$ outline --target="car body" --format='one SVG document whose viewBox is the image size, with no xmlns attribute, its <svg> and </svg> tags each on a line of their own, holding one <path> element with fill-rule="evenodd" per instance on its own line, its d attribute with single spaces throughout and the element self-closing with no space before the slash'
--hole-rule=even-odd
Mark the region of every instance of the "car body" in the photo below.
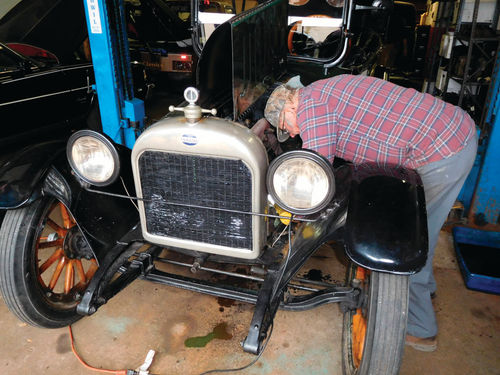
<svg viewBox="0 0 500 375">
<path fill-rule="evenodd" d="M 10 126 L 4 126 L 0 143 L 3 147 L 17 143 L 32 143 L 40 137 L 48 135 L 52 138 L 57 138 L 59 133 L 69 135 L 73 123 L 74 130 L 79 121 L 79 127 L 84 126 L 86 116 L 89 110 L 92 96 L 92 85 L 94 81 L 92 64 L 88 63 L 65 65 L 60 64 L 56 57 L 41 49 L 19 44 L 12 45 L 19 50 L 29 47 L 33 57 L 26 56 L 4 44 L 0 44 L 0 52 L 2 64 L 0 68 L 0 115 L 4 121 L 9 118 Z"/>
<path fill-rule="evenodd" d="M 63 1 L 59 0 L 19 0 L 14 6 L 1 16 L 0 23 L 0 41 L 7 43 L 13 42 L 27 44 L 42 48 L 56 55 L 61 64 L 70 64 L 85 61 L 85 55 L 81 47 L 87 35 L 84 10 L 82 2 L 78 0 Z"/>
<path fill-rule="evenodd" d="M 17 43 L 8 45 L 0 43 L 0 115 L 3 125 L 0 140 L 0 186 L 5 189 L 5 168 L 17 152 L 21 149 L 32 146 L 36 148 L 41 142 L 64 142 L 74 131 L 87 127 L 87 118 L 92 105 L 93 94 L 92 85 L 94 81 L 93 70 L 91 63 L 70 64 L 66 65 L 60 64 L 56 56 L 44 49 L 24 44 Z M 6 199 L 11 199 L 16 189 L 12 189 Z M 9 178 L 18 178 L 19 174 L 14 172 Z M 5 211 L 0 211 L 0 223 L 3 218 Z M 36 169 L 28 171 L 37 175 Z"/>
</svg>

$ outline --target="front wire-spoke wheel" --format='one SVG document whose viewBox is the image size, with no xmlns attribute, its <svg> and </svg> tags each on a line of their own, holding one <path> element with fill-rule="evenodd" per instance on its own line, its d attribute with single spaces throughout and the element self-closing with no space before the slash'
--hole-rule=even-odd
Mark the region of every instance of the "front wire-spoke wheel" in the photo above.
<svg viewBox="0 0 500 375">
<path fill-rule="evenodd" d="M 31 325 L 49 328 L 55 328 L 68 325 L 80 318 L 75 309 L 84 291 L 98 268 L 97 263 L 69 211 L 63 204 L 48 197 L 43 197 L 28 206 L 7 212 L 0 230 L 0 289 L 8 307 L 18 318 Z"/>
<path fill-rule="evenodd" d="M 342 349 L 344 375 L 394 375 L 398 374 L 404 350 L 408 305 L 408 276 L 371 271 L 352 264 L 348 271 L 347 281 L 349 285 L 360 288 L 364 297 L 359 308 L 345 311 L 343 322 L 343 338 Z"/>
</svg>

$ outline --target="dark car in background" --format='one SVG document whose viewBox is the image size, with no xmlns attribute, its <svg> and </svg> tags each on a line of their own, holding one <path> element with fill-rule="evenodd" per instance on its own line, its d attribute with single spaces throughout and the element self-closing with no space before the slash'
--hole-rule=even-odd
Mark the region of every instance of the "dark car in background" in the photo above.
<svg viewBox="0 0 500 375">
<path fill-rule="evenodd" d="M 24 190 L 15 183 L 8 188 L 6 180 L 26 181 L 26 175 L 35 180 L 39 174 L 45 171 L 28 159 L 32 148 L 34 153 L 42 143 L 54 149 L 61 144 L 76 130 L 86 127 L 88 115 L 94 101 L 92 87 L 94 80 L 93 69 L 91 63 L 69 64 L 61 64 L 55 55 L 41 48 L 19 43 L 8 45 L 0 43 L 0 116 L 2 127 L 0 139 L 0 192 L 5 193 L 0 205 L 7 205 Z M 13 161 L 19 163 L 20 167 L 11 169 L 9 164 Z M 0 224 L 6 211 L 0 210 Z M 26 153 L 19 155 L 20 149 L 25 149 Z"/>
<path fill-rule="evenodd" d="M 12 42 L 29 44 L 49 51 L 55 55 L 62 64 L 67 64 L 89 60 L 89 55 L 85 56 L 83 43 L 87 36 L 87 30 L 85 24 L 85 17 L 82 0 L 21 0 L 1 17 L 0 22 L 0 41 L 5 43 Z"/>
<path fill-rule="evenodd" d="M 101 125 L 95 92 L 92 86 L 95 82 L 82 0 L 21 0 L 0 18 L 0 117 L 2 121 L 2 132 L 0 136 L 0 161 L 7 158 L 6 151 L 17 150 L 21 147 L 47 140 L 65 140 L 73 131 L 87 126 L 95 130 L 100 130 Z M 135 95 L 142 99 L 147 98 L 150 86 L 142 64 L 133 63 L 132 67 Z"/>
<path fill-rule="evenodd" d="M 45 50 L 28 45 L 16 44 L 11 48 L 7 45 L 0 43 L 0 117 L 3 123 L 0 144 L 3 147 L 30 143 L 42 139 L 55 139 L 69 135 L 72 128 L 81 127 L 85 122 L 85 118 L 90 107 L 92 96 L 92 85 L 94 81 L 93 69 L 91 63 L 85 63 L 68 65 L 60 64 L 56 56 Z M 20 54 L 22 50 L 31 51 L 31 56 Z"/>
<path fill-rule="evenodd" d="M 93 94 L 94 75 L 87 40 L 83 3 L 79 0 L 21 0 L 0 17 L 1 58 L 0 63 L 0 113 L 3 125 L 0 143 L 18 149 L 20 144 L 27 145 L 43 139 L 55 139 L 67 137 L 73 129 L 84 126 L 91 105 Z"/>
<path fill-rule="evenodd" d="M 82 3 L 78 0 L 61 1 L 57 0 L 23 0 L 17 2 L 13 1 L 2 7 L 0 17 L 0 113 L 2 128 L 0 139 L 0 192 L 4 194 L 0 205 L 5 206 L 31 188 L 40 175 L 46 173 L 46 169 L 41 167 L 37 159 L 38 151 L 43 148 L 47 149 L 46 160 L 56 156 L 57 145 L 64 144 L 65 140 L 76 130 L 86 127 L 88 116 L 95 101 L 92 87 L 94 80 L 94 73 L 85 41 L 86 37 L 86 29 Z M 5 211 L 0 210 L 0 223 L 3 219 Z M 11 185 L 6 184 L 6 180 L 15 182 Z M 20 186 L 27 182 L 28 186 Z M 11 168 L 14 163 L 17 167 Z"/>
</svg>

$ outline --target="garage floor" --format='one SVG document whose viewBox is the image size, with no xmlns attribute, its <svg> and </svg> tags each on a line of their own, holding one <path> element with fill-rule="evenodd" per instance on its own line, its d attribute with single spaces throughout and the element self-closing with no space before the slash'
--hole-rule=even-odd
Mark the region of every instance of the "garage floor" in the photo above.
<svg viewBox="0 0 500 375">
<path fill-rule="evenodd" d="M 236 303 L 138 280 L 104 306 L 93 316 L 82 319 L 73 326 L 77 348 L 85 360 L 94 366 L 111 369 L 134 369 L 140 365 L 149 349 L 157 351 L 151 370 L 153 374 L 189 375 L 216 368 L 234 368 L 250 362 L 254 357 L 241 351 L 239 343 L 244 339 L 252 312 L 252 305 Z M 406 347 L 401 375 L 417 374 L 500 374 L 500 296 L 471 291 L 465 288 L 455 260 L 450 235 L 442 231 L 435 264 L 438 289 L 435 304 L 440 329 L 438 350 L 433 353 L 422 353 Z M 337 306 L 328 305 L 306 312 L 278 312 L 272 337 L 266 351 L 258 363 L 241 373 L 246 374 L 301 375 L 305 374 L 332 375 L 341 374 L 340 340 L 341 315 Z M 0 301 L 0 373 L 5 375 L 32 374 L 66 374 L 79 375 L 94 373 L 82 367 L 71 352 L 68 329 L 49 330 L 34 328 L 18 321 Z M 201 348 L 185 347 L 186 340 L 207 335 L 215 331 L 217 337 Z M 326 258 L 337 257 L 331 248 L 324 248 L 320 257 L 316 257 L 312 262 L 337 264 L 331 273 L 343 272 L 337 262 L 328 262 Z"/>
</svg>

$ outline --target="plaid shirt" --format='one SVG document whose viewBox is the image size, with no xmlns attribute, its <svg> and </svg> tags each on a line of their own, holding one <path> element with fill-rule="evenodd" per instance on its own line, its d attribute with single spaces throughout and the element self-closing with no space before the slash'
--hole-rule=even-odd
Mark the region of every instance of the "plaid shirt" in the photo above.
<svg viewBox="0 0 500 375">
<path fill-rule="evenodd" d="M 428 94 L 422 94 L 413 89 L 403 88 L 392 83 L 371 77 L 346 75 L 342 75 L 316 82 L 299 90 L 299 104 L 297 112 L 297 119 L 304 148 L 315 150 L 332 161 L 336 156 L 355 163 L 374 162 L 380 165 L 396 165 L 415 169 L 425 164 L 446 158 L 462 150 L 475 132 L 475 124 L 468 114 L 461 109 L 438 99 Z"/>
</svg>

